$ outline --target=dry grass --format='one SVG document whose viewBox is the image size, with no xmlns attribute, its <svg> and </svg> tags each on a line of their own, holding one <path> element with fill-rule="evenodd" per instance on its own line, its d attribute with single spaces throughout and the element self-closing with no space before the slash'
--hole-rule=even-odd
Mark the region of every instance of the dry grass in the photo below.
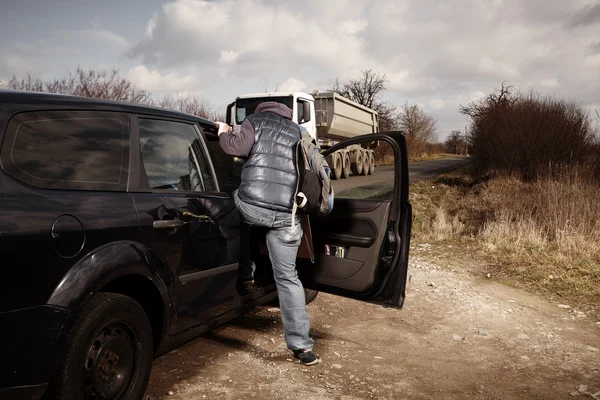
<svg viewBox="0 0 600 400">
<path fill-rule="evenodd" d="M 482 256 L 491 260 L 495 266 L 494 274 L 516 284 L 524 285 L 573 302 L 578 305 L 597 310 L 600 297 L 600 186 L 573 173 L 556 180 L 544 180 L 526 183 L 514 178 L 506 177 L 489 178 L 477 180 L 466 169 L 441 176 L 433 181 L 421 182 L 411 186 L 411 200 L 414 210 L 413 231 L 417 242 L 444 242 L 467 241 L 476 245 Z"/>
</svg>

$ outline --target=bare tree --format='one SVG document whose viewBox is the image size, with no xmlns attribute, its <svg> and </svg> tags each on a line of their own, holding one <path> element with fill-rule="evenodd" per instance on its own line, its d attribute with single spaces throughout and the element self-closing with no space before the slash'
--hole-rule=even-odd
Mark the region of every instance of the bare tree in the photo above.
<svg viewBox="0 0 600 400">
<path fill-rule="evenodd" d="M 336 78 L 333 86 L 327 89 L 327 91 L 337 93 L 357 103 L 372 109 L 378 112 L 379 118 L 380 131 L 384 132 L 391 131 L 396 129 L 396 108 L 392 103 L 381 100 L 380 96 L 386 89 L 387 78 L 385 74 L 374 72 L 371 69 L 362 71 L 359 78 L 349 80 L 341 85 L 340 80 Z"/>
<path fill-rule="evenodd" d="M 436 152 L 432 145 L 436 142 L 436 123 L 435 119 L 427 114 L 415 104 L 411 105 L 405 103 L 401 108 L 397 117 L 397 123 L 399 128 L 404 132 L 406 139 L 408 152 L 411 157 L 419 157 L 426 153 L 432 152 Z"/>
<path fill-rule="evenodd" d="M 375 104 L 374 109 L 378 112 L 380 132 L 388 132 L 392 131 L 397 130 L 396 116 L 396 106 L 389 102 L 380 102 Z"/>
<path fill-rule="evenodd" d="M 461 154 L 465 152 L 467 145 L 466 139 L 460 130 L 453 130 L 445 141 L 446 151 L 453 154 Z"/>
<path fill-rule="evenodd" d="M 410 105 L 405 103 L 398 114 L 398 122 L 399 126 L 404 132 L 407 138 L 407 140 L 416 143 L 433 143 L 436 138 L 436 122 L 434 118 L 428 115 L 420 108 L 415 104 Z"/>
<path fill-rule="evenodd" d="M 12 77 L 5 86 L 7 89 L 45 92 L 88 97 L 140 103 L 148 103 L 151 99 L 151 92 L 142 89 L 138 89 L 130 80 L 119 75 L 119 71 L 115 69 L 108 71 L 97 71 L 92 69 L 86 70 L 79 68 L 73 73 L 64 78 L 45 80 L 28 74 L 23 78 Z"/>
<path fill-rule="evenodd" d="M 350 79 L 347 83 L 340 85 L 339 80 L 336 78 L 334 85 L 330 90 L 340 94 L 356 102 L 369 108 L 374 108 L 375 105 L 381 101 L 379 98 L 380 93 L 386 90 L 386 86 L 387 78 L 385 74 L 374 72 L 371 69 L 362 71 L 361 77 L 354 79 Z"/>
</svg>

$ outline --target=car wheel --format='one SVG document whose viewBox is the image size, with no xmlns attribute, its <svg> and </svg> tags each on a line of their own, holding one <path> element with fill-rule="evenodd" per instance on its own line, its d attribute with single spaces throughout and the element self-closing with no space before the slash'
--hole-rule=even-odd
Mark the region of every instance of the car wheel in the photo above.
<svg viewBox="0 0 600 400">
<path fill-rule="evenodd" d="M 92 297 L 79 313 L 72 329 L 68 336 L 55 376 L 49 387 L 49 398 L 65 400 L 89 400 L 112 399 L 119 400 L 142 399 L 149 379 L 153 358 L 153 342 L 151 325 L 142 307 L 133 299 L 117 293 L 98 293 Z"/>
</svg>

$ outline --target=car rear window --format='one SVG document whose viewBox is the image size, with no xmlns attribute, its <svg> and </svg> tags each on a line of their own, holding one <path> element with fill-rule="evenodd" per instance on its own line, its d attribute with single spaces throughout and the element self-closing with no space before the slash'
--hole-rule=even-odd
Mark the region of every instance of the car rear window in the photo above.
<svg viewBox="0 0 600 400">
<path fill-rule="evenodd" d="M 129 132 L 127 115 L 119 113 L 92 111 L 46 111 L 21 113 L 12 118 L 8 127 L 6 139 L 3 143 L 1 157 L 2 165 L 9 174 L 26 183 L 41 188 L 91 190 L 126 190 L 129 151 L 128 138 Z"/>
</svg>

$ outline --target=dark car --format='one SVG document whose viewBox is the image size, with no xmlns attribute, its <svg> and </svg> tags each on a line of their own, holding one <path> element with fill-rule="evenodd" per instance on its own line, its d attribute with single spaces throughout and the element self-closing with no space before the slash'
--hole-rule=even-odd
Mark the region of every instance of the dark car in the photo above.
<svg viewBox="0 0 600 400">
<path fill-rule="evenodd" d="M 37 399 L 43 397 L 65 399 L 139 399 L 144 394 L 154 357 L 277 297 L 262 232 L 251 232 L 252 259 L 257 263 L 257 291 L 238 293 L 236 286 L 240 236 L 240 222 L 231 195 L 239 183 L 242 160 L 226 155 L 219 148 L 215 124 L 199 117 L 152 107 L 117 102 L 29 92 L 0 91 L 0 361 L 0 399 Z M 393 307 L 403 306 L 411 222 L 405 141 L 401 133 L 368 135 L 348 140 L 323 152 L 329 153 L 348 145 L 375 140 L 388 145 L 394 154 L 394 178 L 386 183 L 389 197 L 379 195 L 364 199 L 337 197 L 331 215 L 310 219 L 315 256 L 298 258 L 297 268 L 306 288 Z"/>
</svg>

